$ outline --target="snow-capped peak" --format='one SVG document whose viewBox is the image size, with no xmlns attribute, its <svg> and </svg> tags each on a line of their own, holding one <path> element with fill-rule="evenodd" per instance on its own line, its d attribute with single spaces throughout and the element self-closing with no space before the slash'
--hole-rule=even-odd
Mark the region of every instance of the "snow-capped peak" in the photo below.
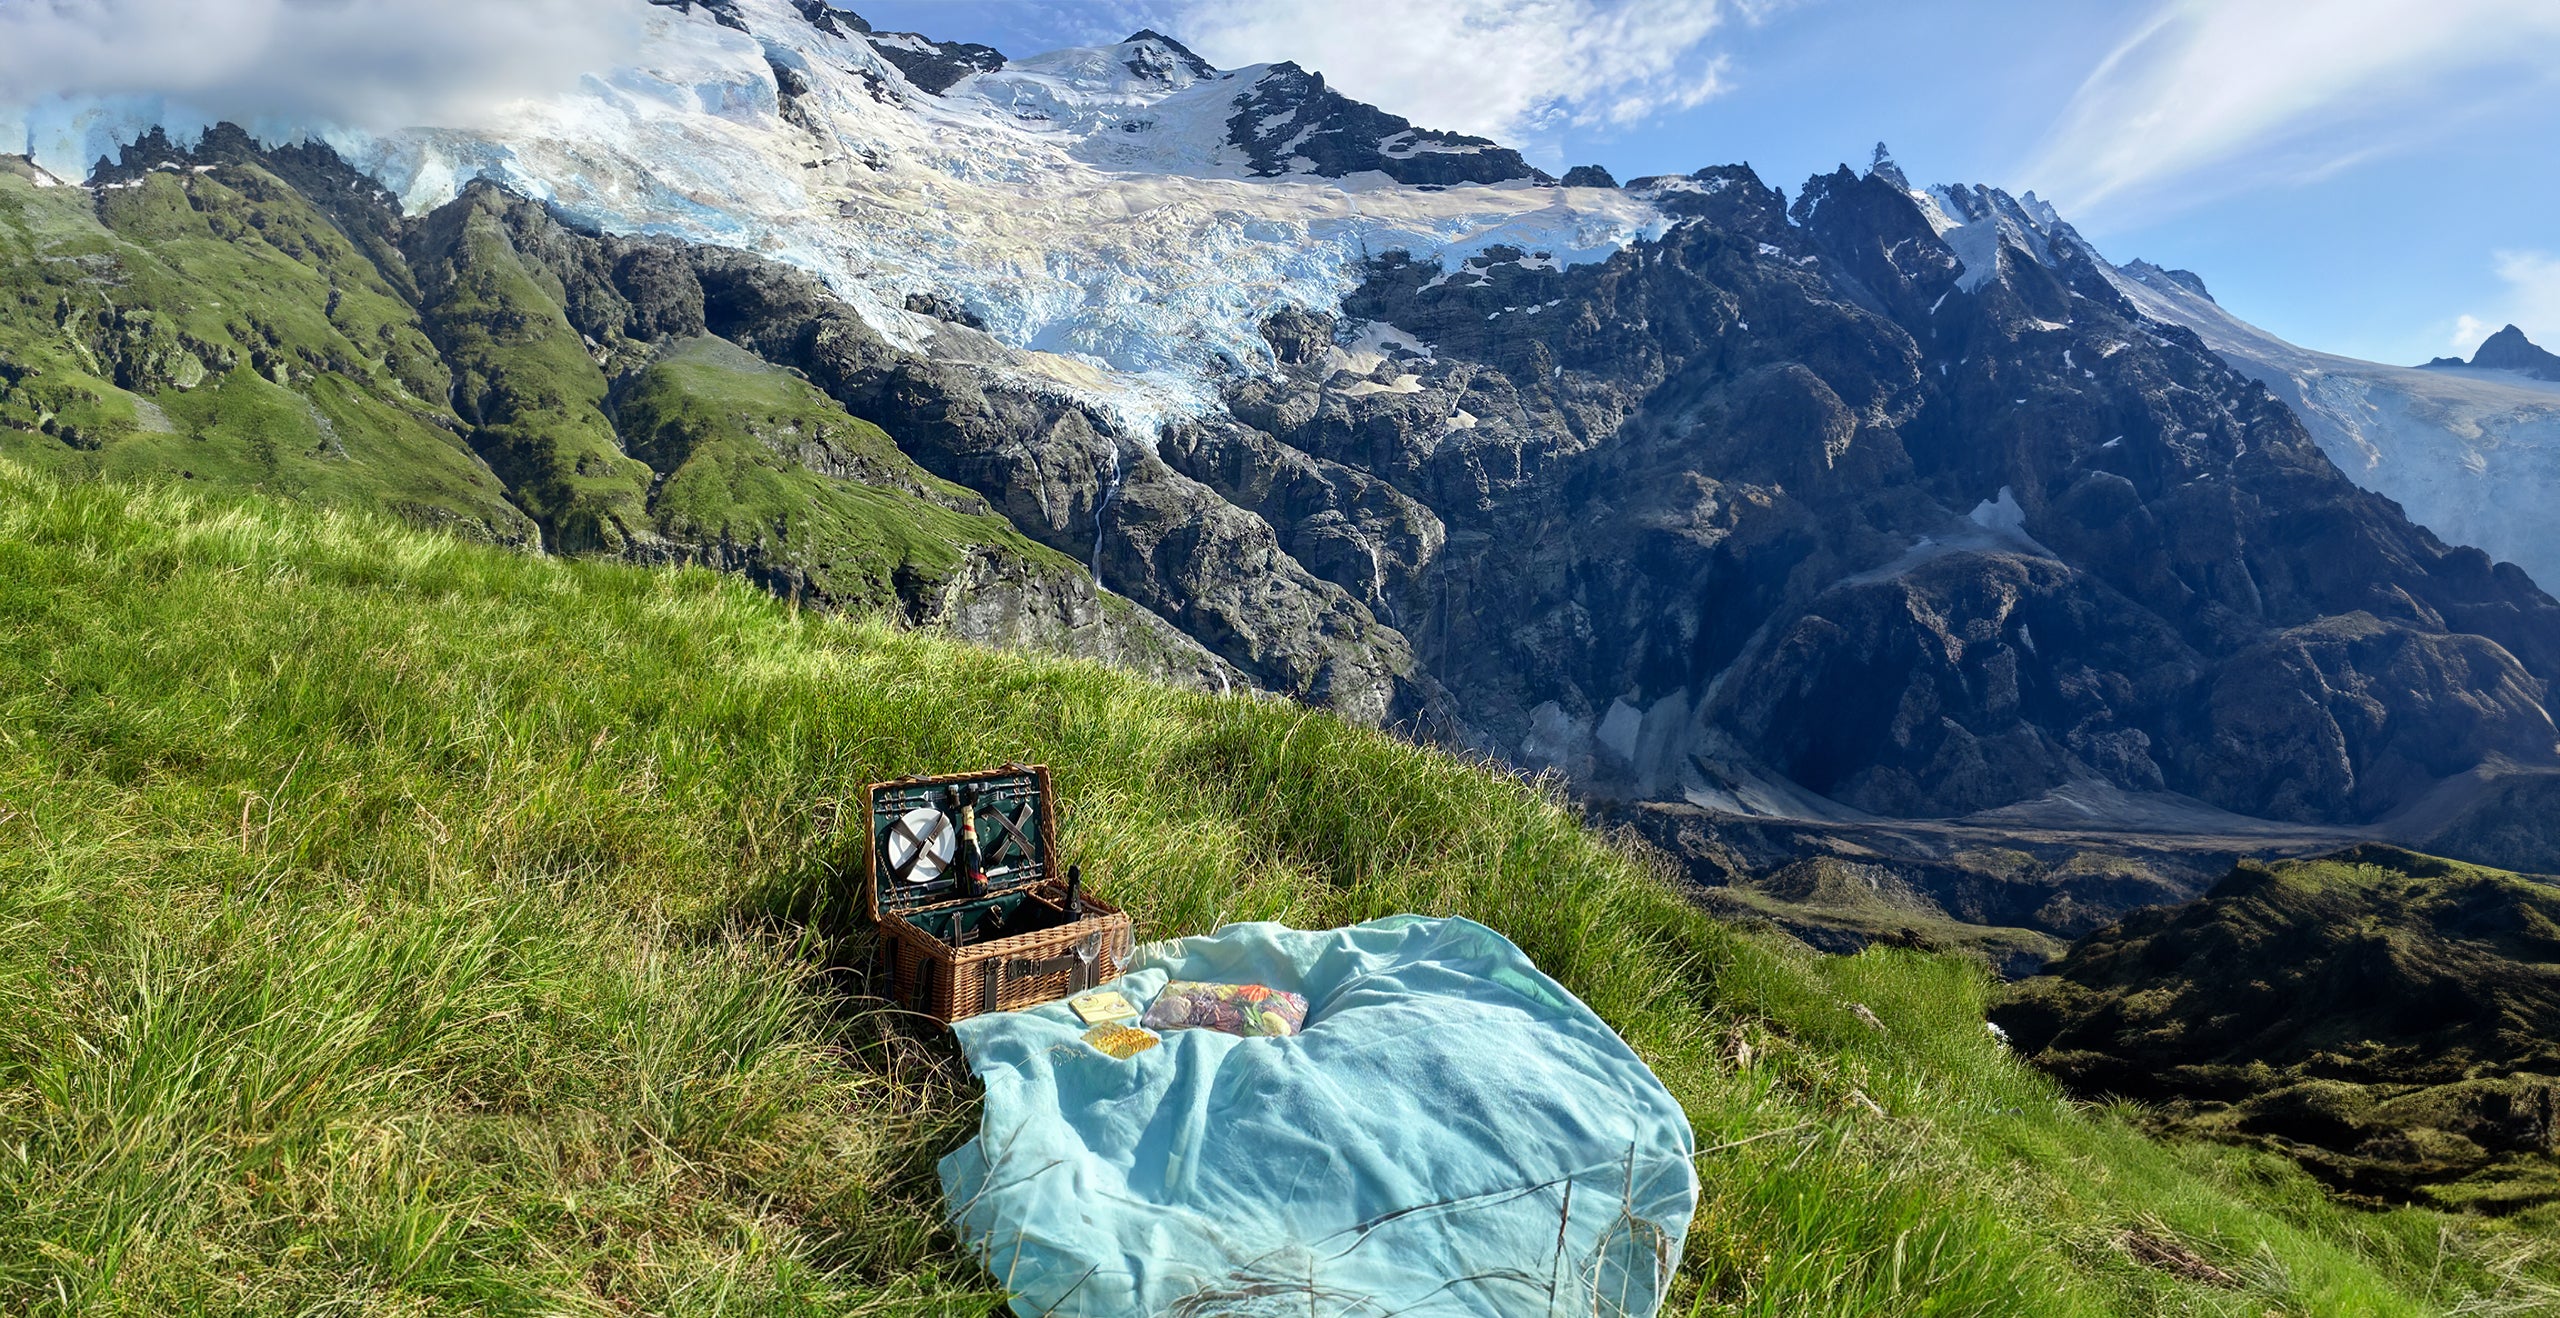
<svg viewBox="0 0 2560 1318">
<path fill-rule="evenodd" d="M 1552 253 L 1564 264 L 1599 261 L 1669 225 L 1659 208 L 1631 193 L 1540 187 L 1515 154 L 1424 129 L 1333 93 L 1316 75 L 1283 64 L 1220 72 L 1162 34 L 1024 59 L 909 34 L 884 33 L 821 0 L 697 0 L 648 8 L 638 55 L 567 93 L 511 105 L 495 127 L 428 126 L 378 134 L 322 125 L 246 125 L 264 141 L 319 135 L 416 211 L 442 204 L 484 176 L 554 205 L 572 219 L 615 232 L 649 232 L 750 250 L 814 272 L 893 342 L 923 348 L 938 336 L 969 336 L 972 358 L 1102 406 L 1144 440 L 1167 418 L 1215 408 L 1222 374 L 1268 363 L 1260 323 L 1280 307 L 1334 309 L 1370 255 L 1399 248 L 1452 265 L 1495 245 Z M 159 124 L 187 143 L 209 122 L 152 97 L 0 109 L 0 153 L 23 143 L 43 168 L 72 179 Z M 991 339 L 907 309 L 910 298 L 967 312 Z M 1489 172 L 1499 183 L 1422 188 L 1395 179 Z M 1261 157 L 1284 145 L 1291 153 L 1275 171 Z"/>
<path fill-rule="evenodd" d="M 2068 245 L 2086 246 L 2052 206 L 2030 191 L 2018 197 L 1985 185 L 1945 185 L 1915 190 L 1903 185 L 1924 218 L 1964 266 L 1957 287 L 1971 293 L 1999 275 L 2001 252 L 2014 248 L 2049 268 L 2062 265 L 2060 252 Z M 1893 165 L 1879 146 L 1879 173 Z M 1897 167 L 1887 181 L 1901 179 Z"/>
<path fill-rule="evenodd" d="M 1123 64 L 1133 75 L 1162 82 L 1187 84 L 1216 77 L 1219 71 L 1179 41 L 1149 29 L 1142 29 L 1124 40 L 1116 49 L 1126 53 Z"/>
</svg>

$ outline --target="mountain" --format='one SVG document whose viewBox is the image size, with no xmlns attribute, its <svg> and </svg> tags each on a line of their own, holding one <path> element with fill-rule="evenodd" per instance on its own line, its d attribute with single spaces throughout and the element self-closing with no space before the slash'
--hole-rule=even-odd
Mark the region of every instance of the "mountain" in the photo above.
<svg viewBox="0 0 2560 1318">
<path fill-rule="evenodd" d="M 2560 532 L 2545 513 L 2546 491 L 2560 487 L 2560 384 L 2490 362 L 2475 366 L 2445 359 L 2420 369 L 2384 365 L 2302 349 L 2242 321 L 2214 302 L 2197 277 L 2136 260 L 2118 270 L 2117 286 L 2147 315 L 2191 330 L 2234 367 L 2265 385 L 2297 412 L 2332 459 L 2356 483 L 2395 500 L 2417 521 L 2451 542 L 2478 546 L 2500 560 L 2516 563 L 2540 581 L 2560 580 Z M 2511 342 L 2538 353 L 2516 333 Z"/>
<path fill-rule="evenodd" d="M 227 127 L 185 151 L 157 132 L 126 148 L 93 191 L 51 185 L 33 171 L 0 179 L 0 448 L 57 470 L 237 486 L 383 509 L 469 538 L 658 562 L 699 562 L 745 574 L 781 594 L 831 608 L 883 609 L 985 640 L 1105 657 L 1173 679 L 1218 686 L 1225 667 L 1175 630 L 1099 592 L 1076 559 L 1030 541 L 979 495 L 924 471 L 884 434 L 798 378 L 704 334 L 702 293 L 680 248 L 571 233 L 526 202 L 479 186 L 437 211 L 410 218 L 322 146 L 266 151 Z"/>
<path fill-rule="evenodd" d="M 2237 868 L 2198 903 L 2143 913 L 2084 939 L 2045 976 L 2019 983 L 1992 1013 L 2020 1051 L 2086 1095 L 2140 1100 L 2168 1127 L 2279 1148 L 2334 1185 L 2371 1198 L 2421 1201 L 2507 1213 L 2560 1199 L 2560 884 L 2368 846 L 2324 861 Z"/>
<path fill-rule="evenodd" d="M 836 920 L 847 786 L 1018 755 L 1053 767 L 1063 846 L 1151 938 L 1196 935 L 1238 918 L 1323 928 L 1422 909 L 1469 915 L 1502 931 L 1629 1042 L 1690 1113 L 1704 1149 L 1697 1242 L 1675 1261 L 1690 1311 L 1867 1315 L 2527 1313 L 2560 1277 L 2560 1260 L 2524 1253 L 2532 1224 L 2414 1211 L 2383 1219 L 2326 1209 L 2308 1177 L 2262 1155 L 2144 1140 L 2119 1109 L 2072 1102 L 1982 1028 L 1988 983 L 1964 962 L 1899 952 L 1836 959 L 1716 919 L 1528 782 L 1278 702 L 1210 699 L 1119 674 L 781 606 L 732 579 L 549 560 L 256 494 L 52 480 L 0 458 L 0 993 L 0 1313 L 918 1313 L 1006 1313 L 1005 1278 L 945 1227 L 934 1164 L 980 1125 L 981 1089 L 954 1063 L 950 1038 L 868 994 L 869 933 Z M 1244 1286 L 1204 1290 L 1199 1313 L 1306 1312 L 1309 1296 L 1269 1269 Z M 1473 1292 L 1439 1313 L 1484 1313 Z"/>
<path fill-rule="evenodd" d="M 1950 911 L 2068 939 L 2127 907 L 2193 895 L 2241 851 L 2322 848 L 2421 816 L 2510 849 L 2550 845 L 2530 787 L 2559 771 L 2560 607 L 2520 568 L 2444 541 L 2344 475 L 2300 414 L 2158 308 L 2164 296 L 2210 306 L 2198 280 L 2148 285 L 2109 264 L 2034 194 L 1912 186 L 1889 157 L 1810 180 L 1792 200 L 1745 167 L 1565 188 L 1489 142 L 1419 129 L 1286 64 L 1219 71 L 1161 33 L 1025 59 L 888 32 L 825 4 L 722 0 L 651 7 L 642 56 L 495 126 L 255 142 L 236 130 L 152 135 L 154 106 L 49 104 L 17 113 L 30 154 L 0 185 L 0 235 L 13 235 L 6 450 L 58 469 L 199 477 L 382 506 L 553 551 L 728 566 L 801 598 L 1128 662 L 1208 687 L 1253 686 L 1565 779 L 1716 883 L 1749 876 L 1776 894 L 1837 888 L 1772 872 L 1838 844 Z"/>
<path fill-rule="evenodd" d="M 2467 365 L 2475 369 L 2507 371 L 2550 382 L 2560 382 L 2560 357 L 2532 343 L 2517 326 L 2510 324 L 2483 342 L 2469 363 L 2453 358 L 2440 358 L 2427 364 L 2430 369 L 2456 368 Z"/>
</svg>

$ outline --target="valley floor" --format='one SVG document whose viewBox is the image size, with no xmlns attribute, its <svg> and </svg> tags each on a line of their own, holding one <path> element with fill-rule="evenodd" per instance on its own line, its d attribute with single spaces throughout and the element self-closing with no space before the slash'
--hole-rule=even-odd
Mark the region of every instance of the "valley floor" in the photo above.
<svg viewBox="0 0 2560 1318">
<path fill-rule="evenodd" d="M 1002 655 L 865 622 L 796 612 L 735 579 L 511 555 L 352 516 L 44 478 L 0 462 L 0 1310 L 30 1313 L 530 1313 L 989 1314 L 1001 1292 L 942 1232 L 932 1163 L 974 1127 L 974 1097 L 946 1043 L 863 995 L 864 938 L 841 918 L 842 812 L 869 780 L 1030 758 L 1054 766 L 1067 852 L 1154 937 L 1262 918 L 1318 927 L 1400 911 L 1466 914 L 1505 932 L 1630 1039 L 1692 1115 L 1705 1190 L 1672 1312 L 1706 1315 L 2521 1314 L 2560 1307 L 2553 1221 L 2346 1210 L 2275 1154 L 2147 1139 L 2125 1113 L 2072 1103 L 1983 1028 L 1992 980 L 1975 960 L 1886 947 L 1839 959 L 1708 917 L 1679 886 L 1530 786 L 1288 704 L 1187 694 L 1077 663 Z"/>
</svg>

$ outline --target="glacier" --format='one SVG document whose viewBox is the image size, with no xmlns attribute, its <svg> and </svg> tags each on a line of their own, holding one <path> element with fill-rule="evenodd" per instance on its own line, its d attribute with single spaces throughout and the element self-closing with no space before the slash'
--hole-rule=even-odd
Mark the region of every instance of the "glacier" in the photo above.
<svg viewBox="0 0 2560 1318">
<path fill-rule="evenodd" d="M 703 6 L 650 7 L 637 56 L 563 94 L 511 104 L 481 125 L 370 132 L 336 125 L 244 124 L 268 143 L 317 137 L 392 190 L 413 213 L 439 206 L 484 177 L 550 203 L 574 221 L 613 233 L 656 234 L 750 250 L 818 275 L 890 341 L 919 350 L 955 328 L 906 309 L 910 295 L 935 295 L 966 308 L 1000 344 L 997 373 L 1088 402 L 1147 443 L 1168 420 L 1216 411 L 1224 378 L 1273 366 L 1258 327 L 1283 307 L 1331 311 L 1358 284 L 1365 260 L 1393 249 L 1453 264 L 1503 245 L 1569 264 L 1595 262 L 1665 231 L 1673 220 L 1639 193 L 1516 182 L 1420 189 L 1377 175 L 1256 177 L 1226 131 L 1234 103 L 1273 67 L 1215 71 L 1130 44 L 1058 51 L 962 78 L 937 95 L 918 88 L 873 43 L 897 38 L 813 22 L 787 0 L 737 0 L 725 6 L 743 32 Z M 156 97 L 0 108 L 0 151 L 16 145 L 50 173 L 74 179 L 156 125 L 190 142 L 210 116 Z"/>
<path fill-rule="evenodd" d="M 2470 545 L 2520 567 L 2545 587 L 2560 582 L 2560 527 L 2550 515 L 2552 492 L 2560 489 L 2560 385 L 2497 369 L 2397 367 L 2303 349 L 2244 321 L 2220 306 L 2192 280 L 2138 260 L 2114 270 L 2113 281 L 2147 316 L 2191 329 L 2232 366 L 2264 384 L 2300 416 L 2328 455 L 2350 479 L 2401 504 L 2408 516 L 2449 543 Z"/>
</svg>

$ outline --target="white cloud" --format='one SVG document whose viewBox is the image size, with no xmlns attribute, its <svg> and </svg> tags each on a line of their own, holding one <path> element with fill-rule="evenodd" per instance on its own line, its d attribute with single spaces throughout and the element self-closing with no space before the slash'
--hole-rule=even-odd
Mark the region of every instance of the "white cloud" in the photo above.
<svg viewBox="0 0 2560 1318">
<path fill-rule="evenodd" d="M 511 96 L 541 93 L 574 84 L 581 72 L 610 66 L 636 42 L 642 8 L 635 0 L 0 0 L 0 99 L 157 95 L 237 121 L 336 123 L 368 127 L 454 121 Z"/>
<path fill-rule="evenodd" d="M 2501 71 L 2544 77 L 2560 55 L 2560 3 L 2549 0 L 2167 0 L 2084 81 L 2025 177 L 2040 191 L 2077 213 L 2135 203 L 2172 189 L 2213 190 L 2198 179 L 2247 157 L 2253 178 L 2314 179 L 2398 146 L 2464 110 L 2467 98 Z"/>
<path fill-rule="evenodd" d="M 2498 251 L 2494 256 L 2496 273 L 2506 286 L 2502 299 L 2489 316 L 2466 314 L 2459 317 L 2450 344 L 2460 356 L 2474 354 L 2483 340 L 2506 325 L 2515 324 L 2532 340 L 2546 348 L 2560 345 L 2560 257 L 2543 251 Z"/>
<path fill-rule="evenodd" d="M 1707 46 L 1730 7 L 1720 0 L 1242 0 L 1199 0 L 1180 11 L 1176 33 L 1208 60 L 1225 67 L 1289 59 L 1323 74 L 1335 88 L 1429 127 L 1523 144 L 1568 127 L 1622 127 L 1703 102 L 1724 89 L 1726 66 Z M 1770 7 L 1766 0 L 1730 6 L 1748 19 Z"/>
</svg>

